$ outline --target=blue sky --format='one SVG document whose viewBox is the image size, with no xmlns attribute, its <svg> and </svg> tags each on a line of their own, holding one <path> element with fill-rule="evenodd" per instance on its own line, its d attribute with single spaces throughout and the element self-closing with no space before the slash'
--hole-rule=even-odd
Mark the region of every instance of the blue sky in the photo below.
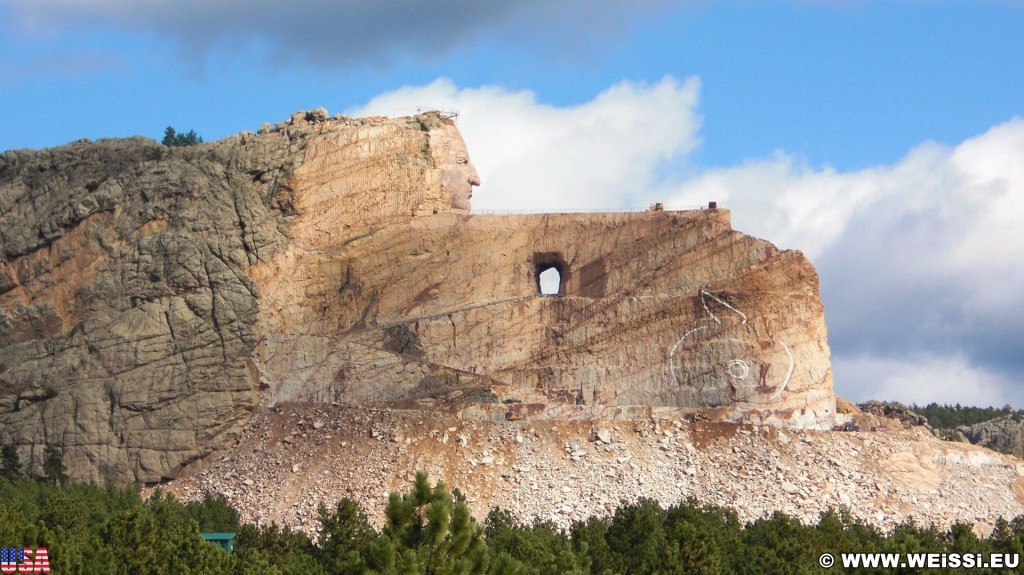
<svg viewBox="0 0 1024 575">
<path fill-rule="evenodd" d="M 563 107 L 583 103 L 619 80 L 655 82 L 666 75 L 700 77 L 704 141 L 696 160 L 709 165 L 730 164 L 782 150 L 805 157 L 810 163 L 852 169 L 894 160 L 925 139 L 954 144 L 1021 113 L 1024 102 L 1024 9 L 1019 5 L 979 2 L 790 2 L 656 3 L 631 10 L 616 7 L 588 24 L 585 17 L 538 10 L 537 18 L 549 16 L 554 22 L 540 26 L 522 14 L 510 14 L 507 20 L 470 23 L 463 36 L 429 51 L 409 39 L 389 38 L 387 14 L 374 21 L 380 28 L 366 33 L 383 38 L 363 51 L 341 49 L 277 30 L 237 30 L 227 25 L 213 32 L 176 29 L 147 17 L 106 16 L 105 1 L 61 2 L 1 1 L 3 126 L 0 149 L 57 145 L 83 137 L 142 135 L 159 138 L 166 124 L 197 129 L 211 140 L 282 117 L 292 110 L 323 106 L 339 111 L 361 105 L 380 92 L 448 77 L 461 87 L 492 85 L 531 90 L 541 102 Z M 96 6 L 62 18 L 44 12 L 73 4 Z M 300 1 L 287 10 L 316 17 L 317 1 L 306 11 Z M 310 35 L 329 33 L 330 26 L 310 29 Z M 572 3 L 580 12 L 595 11 L 584 3 Z M 345 10 L 333 9 L 328 15 L 345 19 Z M 457 20 L 438 27 L 459 28 Z"/>
<path fill-rule="evenodd" d="M 1024 290 L 1024 233 L 1018 230 L 1024 204 L 1024 3 L 964 1 L 619 2 L 450 0 L 373 2 L 306 0 L 289 2 L 117 0 L 0 0 L 0 149 L 47 147 L 79 139 L 139 135 L 159 139 L 167 125 L 215 139 L 287 118 L 292 111 L 322 106 L 346 114 L 393 113 L 414 106 L 454 107 L 483 181 L 473 200 L 475 208 L 554 208 L 639 207 L 654 199 L 687 206 L 714 199 L 733 210 L 734 227 L 808 254 L 820 270 L 839 393 L 859 401 L 875 395 L 902 401 L 1024 404 L 1024 305 L 1016 300 Z"/>
</svg>

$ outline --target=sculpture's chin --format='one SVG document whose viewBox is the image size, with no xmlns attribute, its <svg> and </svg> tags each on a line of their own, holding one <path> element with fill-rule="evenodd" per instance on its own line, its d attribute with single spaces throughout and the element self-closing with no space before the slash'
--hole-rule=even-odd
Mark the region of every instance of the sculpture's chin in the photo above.
<svg viewBox="0 0 1024 575">
<path fill-rule="evenodd" d="M 471 203 L 469 197 L 459 197 L 457 196 L 452 198 L 451 205 L 453 209 L 469 211 L 471 207 Z"/>
</svg>

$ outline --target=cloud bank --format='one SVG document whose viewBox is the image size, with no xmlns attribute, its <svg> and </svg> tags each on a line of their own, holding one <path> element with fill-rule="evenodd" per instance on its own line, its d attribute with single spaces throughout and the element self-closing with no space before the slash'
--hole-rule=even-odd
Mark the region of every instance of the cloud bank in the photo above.
<svg viewBox="0 0 1024 575">
<path fill-rule="evenodd" d="M 624 82 L 575 107 L 555 107 L 539 102 L 533 93 L 493 87 L 460 89 L 446 79 L 385 93 L 350 114 L 392 114 L 418 106 L 452 107 L 460 110 L 459 123 L 483 182 L 473 200 L 474 209 L 629 208 L 660 200 L 671 206 L 697 206 L 712 200 L 732 210 L 734 228 L 769 239 L 784 248 L 804 250 L 819 270 L 832 348 L 837 392 L 857 402 L 872 398 L 1024 406 L 1024 383 L 1017 377 L 1024 367 L 1024 266 L 1019 259 L 1024 255 L 1024 120 L 1013 118 L 953 147 L 925 141 L 895 163 L 846 172 L 811 166 L 783 152 L 739 165 L 706 169 L 692 176 L 667 176 L 663 174 L 694 174 L 690 154 L 700 145 L 699 80 L 666 78 L 652 85 Z"/>
<path fill-rule="evenodd" d="M 584 0 L 549 2 L 545 0 L 505 0 L 485 2 L 470 0 L 399 0 L 388 2 L 369 2 L 362 0 L 294 0 L 288 3 L 242 0 L 131 0 L 0 0 L 0 8 L 7 7 L 13 24 L 22 30 L 42 34 L 118 29 L 129 32 L 153 34 L 174 39 L 189 51 L 203 53 L 219 46 L 255 42 L 277 59 L 343 66 L 369 63 L 383 66 L 406 54 L 434 58 L 486 36 L 521 47 L 574 51 L 578 45 L 605 40 L 626 32 L 632 19 L 652 8 L 670 3 L 666 0 L 594 3 Z"/>
<path fill-rule="evenodd" d="M 814 170 L 785 155 L 736 167 L 716 169 L 680 186 L 676 200 L 716 195 L 733 210 L 735 227 L 807 253 L 819 270 L 835 362 L 837 388 L 855 399 L 866 399 L 880 392 L 927 401 L 955 398 L 962 403 L 973 403 L 999 389 L 1004 401 L 1024 405 L 1024 390 L 1018 376 L 1024 366 L 1024 304 L 1020 299 L 1024 289 L 1024 226 L 1019 225 L 1024 205 L 1024 120 L 1012 119 L 951 148 L 932 143 L 920 144 L 896 164 L 843 173 L 827 168 Z"/>
</svg>

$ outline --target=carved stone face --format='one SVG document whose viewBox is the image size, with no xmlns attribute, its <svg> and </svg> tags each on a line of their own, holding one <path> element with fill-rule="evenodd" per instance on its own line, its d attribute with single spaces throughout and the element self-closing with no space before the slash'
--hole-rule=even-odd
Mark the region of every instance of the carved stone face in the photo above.
<svg viewBox="0 0 1024 575">
<path fill-rule="evenodd" d="M 470 200 L 473 190 L 473 186 L 479 186 L 481 182 L 474 166 L 470 160 L 465 143 L 455 125 L 450 124 L 429 130 L 429 141 L 432 159 L 437 167 L 441 169 L 441 188 L 449 194 L 452 208 L 460 210 L 470 210 Z"/>
</svg>

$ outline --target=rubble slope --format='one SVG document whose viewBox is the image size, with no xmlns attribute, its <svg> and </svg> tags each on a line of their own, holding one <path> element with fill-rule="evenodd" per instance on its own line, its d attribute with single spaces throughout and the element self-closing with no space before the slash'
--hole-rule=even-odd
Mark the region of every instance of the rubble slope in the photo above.
<svg viewBox="0 0 1024 575">
<path fill-rule="evenodd" d="M 734 509 L 748 522 L 780 510 L 810 523 L 825 509 L 845 507 L 865 521 L 887 530 L 908 518 L 945 527 L 957 521 L 974 524 L 980 533 L 988 533 L 997 517 L 1013 518 L 1024 512 L 1024 462 L 970 444 L 940 441 L 922 428 L 850 432 L 781 429 L 770 426 L 655 418 L 632 421 L 576 421 L 499 422 L 463 419 L 436 411 L 372 409 L 325 405 L 285 404 L 258 414 L 246 429 L 238 447 L 202 472 L 173 481 L 166 487 L 189 499 L 208 491 L 222 494 L 251 522 L 284 524 L 315 532 L 317 505 L 331 506 L 343 496 L 354 500 L 379 524 L 389 491 L 406 490 L 418 469 L 467 493 L 472 511 L 480 519 L 495 505 L 511 510 L 519 520 L 546 519 L 566 528 L 573 520 L 611 513 L 618 505 L 648 496 L 668 506 L 690 497 Z"/>
</svg>

